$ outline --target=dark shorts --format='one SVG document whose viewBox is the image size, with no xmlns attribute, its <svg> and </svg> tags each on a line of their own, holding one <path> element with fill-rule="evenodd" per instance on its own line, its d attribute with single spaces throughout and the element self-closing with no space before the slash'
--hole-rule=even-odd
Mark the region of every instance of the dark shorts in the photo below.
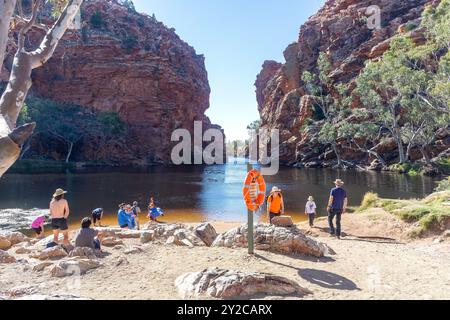
<svg viewBox="0 0 450 320">
<path fill-rule="evenodd" d="M 126 229 L 130 227 L 128 225 L 124 225 L 119 227 L 122 229 Z"/>
<path fill-rule="evenodd" d="M 277 217 L 280 217 L 281 215 L 281 213 L 272 213 L 271 211 L 270 216 L 270 223 L 272 223 L 272 220 Z"/>
<path fill-rule="evenodd" d="M 68 230 L 68 228 L 67 219 L 63 218 L 54 218 L 56 219 L 52 219 L 51 225 L 52 223 L 52 229 L 55 230 L 59 230 L 64 231 Z"/>
<path fill-rule="evenodd" d="M 101 221 L 102 215 L 101 213 L 98 214 L 97 212 L 96 214 L 92 214 L 93 223 L 95 224 L 98 222 L 96 221 Z"/>
<path fill-rule="evenodd" d="M 42 232 L 42 227 L 38 227 L 40 228 L 33 228 L 33 229 L 37 235 L 40 235 Z"/>
</svg>

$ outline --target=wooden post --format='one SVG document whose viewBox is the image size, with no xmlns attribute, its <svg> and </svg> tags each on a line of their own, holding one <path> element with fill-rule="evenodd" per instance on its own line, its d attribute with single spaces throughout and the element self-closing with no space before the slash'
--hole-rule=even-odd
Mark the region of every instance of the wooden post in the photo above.
<svg viewBox="0 0 450 320">
<path fill-rule="evenodd" d="M 248 245 L 248 253 L 251 255 L 255 254 L 254 253 L 254 212 L 250 210 L 248 210 L 248 233 L 247 237 Z M 253 165 L 250 162 L 250 158 L 247 167 L 247 172 L 249 172 L 253 169 Z"/>
</svg>

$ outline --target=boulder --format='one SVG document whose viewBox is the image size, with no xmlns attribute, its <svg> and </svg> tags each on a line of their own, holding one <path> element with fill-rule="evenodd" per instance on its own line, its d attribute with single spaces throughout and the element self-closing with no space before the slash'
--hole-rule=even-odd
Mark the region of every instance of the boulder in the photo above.
<svg viewBox="0 0 450 320">
<path fill-rule="evenodd" d="M 203 223 L 195 228 L 194 232 L 207 246 L 211 246 L 216 238 L 217 238 L 217 233 L 214 227 L 209 223 Z"/>
<path fill-rule="evenodd" d="M 43 250 L 47 248 L 47 245 L 55 241 L 53 235 L 51 235 L 47 237 L 36 242 L 33 246 L 34 249 L 39 250 Z M 63 240 L 63 236 L 61 233 L 59 236 L 59 241 L 62 242 Z"/>
<path fill-rule="evenodd" d="M 86 247 L 76 247 L 70 252 L 69 257 L 79 257 L 89 259 L 96 259 L 97 257 L 94 249 Z"/>
<path fill-rule="evenodd" d="M 102 244 L 103 246 L 112 247 L 119 245 L 123 245 L 123 241 L 122 240 L 111 237 L 107 237 L 102 240 Z"/>
<path fill-rule="evenodd" d="M 75 275 L 83 275 L 88 271 L 100 267 L 100 263 L 98 260 L 86 259 L 81 259 L 78 257 L 72 258 L 62 260 L 57 263 L 51 270 L 51 275 L 54 277 L 65 277 Z"/>
<path fill-rule="evenodd" d="M 49 248 L 37 253 L 31 255 L 31 258 L 33 258 L 41 260 L 56 259 L 60 259 L 66 257 L 68 255 L 65 249 L 61 246 L 54 246 L 56 247 Z"/>
<path fill-rule="evenodd" d="M 305 235 L 302 231 L 295 226 L 290 228 L 278 227 L 279 226 L 261 224 L 255 227 L 254 236 L 255 249 L 284 254 L 300 254 L 309 255 L 317 257 L 322 257 L 328 254 L 334 254 L 334 251 L 325 244 Z M 223 234 L 219 235 L 212 245 L 213 247 L 244 248 L 248 246 L 247 241 L 247 225 L 235 228 Z"/>
<path fill-rule="evenodd" d="M 143 252 L 145 250 L 142 247 L 138 246 L 132 246 L 132 247 L 125 250 L 124 253 L 125 254 L 129 255 L 132 254 L 138 254 Z"/>
<path fill-rule="evenodd" d="M 274 217 L 276 218 L 272 219 L 272 224 L 279 227 L 290 227 L 294 226 L 294 223 L 291 217 L 289 216 L 280 216 L 278 217 Z"/>
<path fill-rule="evenodd" d="M 129 263 L 128 259 L 126 257 L 122 256 L 120 257 L 119 257 L 115 263 L 115 265 L 116 267 L 124 265 L 128 265 Z"/>
<path fill-rule="evenodd" d="M 11 255 L 7 252 L 2 250 L 0 250 L 0 264 L 8 264 L 15 263 L 16 261 L 16 259 Z"/>
<path fill-rule="evenodd" d="M 141 233 L 140 240 L 142 244 L 145 244 L 150 242 L 153 241 L 153 240 L 155 236 L 155 232 L 153 231 L 145 231 Z"/>
<path fill-rule="evenodd" d="M 16 254 L 28 254 L 32 252 L 32 250 L 30 248 L 26 247 L 18 247 L 15 251 Z"/>
<path fill-rule="evenodd" d="M 121 232 L 117 233 L 117 236 L 122 239 L 138 239 L 141 237 L 142 231 L 134 230 L 124 230 Z"/>
<path fill-rule="evenodd" d="M 11 248 L 12 244 L 6 237 L 2 236 L 0 236 L 0 250 L 7 250 Z"/>
<path fill-rule="evenodd" d="M 27 236 L 20 232 L 10 231 L 3 231 L 1 232 L 0 233 L 0 238 L 5 238 L 13 245 L 26 241 L 30 240 L 29 239 Z"/>
<path fill-rule="evenodd" d="M 249 297 L 257 295 L 274 296 L 301 295 L 311 294 L 308 290 L 302 288 L 295 282 L 279 276 L 262 273 L 252 272 L 244 272 L 225 270 L 214 268 L 210 268 L 199 272 L 187 273 L 176 279 L 175 284 L 182 299 L 195 298 L 206 296 L 223 299 L 230 299 L 244 297 Z"/>
<path fill-rule="evenodd" d="M 41 272 L 42 271 L 48 267 L 54 265 L 54 263 L 49 261 L 45 261 L 40 263 L 39 263 L 33 266 L 33 271 L 37 272 Z"/>
</svg>

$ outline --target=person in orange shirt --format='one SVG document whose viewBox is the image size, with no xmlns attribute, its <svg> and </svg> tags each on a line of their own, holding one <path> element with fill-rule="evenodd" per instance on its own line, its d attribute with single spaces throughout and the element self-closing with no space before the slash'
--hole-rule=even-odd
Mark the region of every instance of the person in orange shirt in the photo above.
<svg viewBox="0 0 450 320">
<path fill-rule="evenodd" d="M 278 217 L 284 214 L 284 202 L 281 190 L 277 187 L 273 187 L 267 201 L 267 215 L 270 223 L 272 224 L 272 220 L 276 217 Z"/>
</svg>

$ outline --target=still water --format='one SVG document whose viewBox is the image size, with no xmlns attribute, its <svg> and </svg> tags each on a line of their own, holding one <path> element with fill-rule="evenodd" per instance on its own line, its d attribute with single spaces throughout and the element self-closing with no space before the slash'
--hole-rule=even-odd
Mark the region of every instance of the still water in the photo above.
<svg viewBox="0 0 450 320">
<path fill-rule="evenodd" d="M 156 167 L 141 169 L 99 169 L 57 174 L 7 174 L 0 181 L 0 229 L 15 229 L 27 227 L 34 216 L 39 213 L 46 213 L 51 196 L 55 189 L 61 187 L 69 191 L 67 195 L 71 210 L 70 222 L 77 225 L 82 217 L 88 216 L 94 208 L 103 207 L 107 216 L 106 222 L 110 225 L 116 225 L 115 217 L 118 203 L 139 201 L 141 209 L 147 208 L 150 195 L 154 196 L 158 206 L 164 209 L 166 215 L 161 220 L 165 222 L 197 222 L 211 220 L 242 222 L 246 221 L 247 213 L 242 197 L 242 186 L 246 171 L 246 163 L 240 160 L 222 166 Z M 275 185 L 282 188 L 285 198 L 287 214 L 291 215 L 298 221 L 304 218 L 304 206 L 309 195 L 314 196 L 318 205 L 320 213 L 324 215 L 330 188 L 336 178 L 344 179 L 349 197 L 350 205 L 359 205 L 366 191 L 374 191 L 383 197 L 404 199 L 424 197 L 435 189 L 435 180 L 425 177 L 412 177 L 385 173 L 282 168 L 277 176 L 265 177 L 269 189 Z"/>
</svg>

